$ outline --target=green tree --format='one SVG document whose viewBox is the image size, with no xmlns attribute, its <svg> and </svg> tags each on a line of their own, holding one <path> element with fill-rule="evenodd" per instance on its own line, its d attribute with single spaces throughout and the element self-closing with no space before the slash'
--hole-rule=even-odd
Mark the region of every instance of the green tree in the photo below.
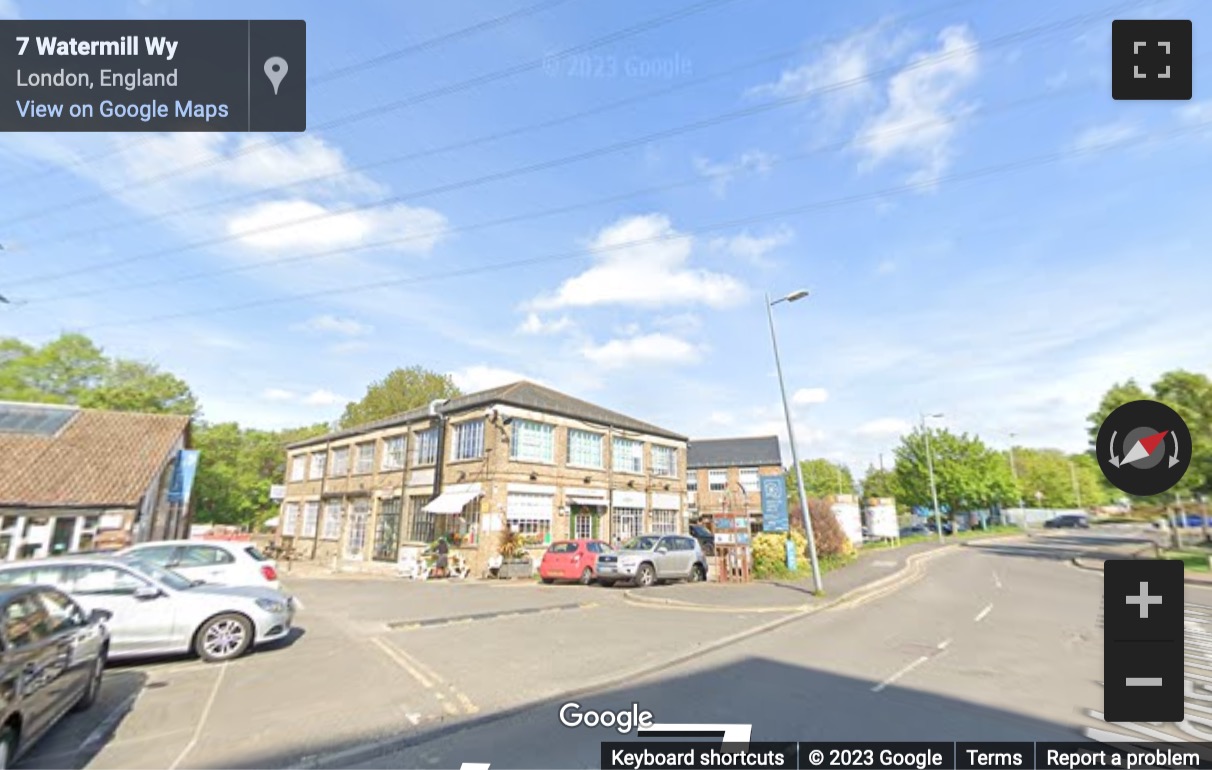
<svg viewBox="0 0 1212 770">
<path fill-rule="evenodd" d="M 1059 450 L 1016 447 L 1013 454 L 1018 485 L 1009 502 L 1016 504 L 1020 498 L 1028 506 L 1041 506 L 1047 508 L 1066 508 L 1087 507 L 1105 504 L 1110 499 L 1095 459 L 1086 454 L 1068 455 Z M 1010 459 L 1008 453 L 1002 455 L 1003 461 L 1009 464 Z"/>
<path fill-rule="evenodd" d="M 79 405 L 87 408 L 158 413 L 168 413 L 195 416 L 199 413 L 198 401 L 187 384 L 175 375 L 161 371 L 153 364 L 119 359 L 108 363 L 105 371 L 96 386 L 83 392 L 78 398 Z"/>
<path fill-rule="evenodd" d="M 849 468 L 844 465 L 821 458 L 800 461 L 806 492 L 810 500 L 823 498 L 840 494 L 853 495 L 856 486 Z M 798 484 L 794 467 L 786 470 L 786 480 L 790 502 L 799 502 Z"/>
<path fill-rule="evenodd" d="M 873 466 L 869 466 L 862 482 L 862 495 L 864 499 L 881 498 L 893 498 L 898 497 L 895 474 L 892 470 L 878 469 Z"/>
<path fill-rule="evenodd" d="M 930 429 L 929 439 L 939 504 L 948 506 L 953 512 L 987 507 L 1008 501 L 1013 497 L 1013 485 L 1009 467 L 1002 455 L 988 448 L 978 437 L 965 434 L 957 435 L 942 429 Z M 932 505 L 926 446 L 926 435 L 920 427 L 902 437 L 900 446 L 895 450 L 896 460 L 894 475 L 901 502 L 908 505 Z"/>
<path fill-rule="evenodd" d="M 450 376 L 436 373 L 419 366 L 395 369 L 383 379 L 372 383 L 361 400 L 347 404 L 340 420 L 340 427 L 347 428 L 395 415 L 426 405 L 434 400 L 452 398 L 462 395 Z"/>
</svg>

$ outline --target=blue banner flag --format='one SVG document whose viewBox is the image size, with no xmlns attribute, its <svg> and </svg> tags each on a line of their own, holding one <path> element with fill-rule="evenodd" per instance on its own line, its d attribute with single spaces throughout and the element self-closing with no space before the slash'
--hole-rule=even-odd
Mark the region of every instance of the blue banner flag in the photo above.
<svg viewBox="0 0 1212 770">
<path fill-rule="evenodd" d="M 172 476 L 168 497 L 169 503 L 180 503 L 184 505 L 188 504 L 192 491 L 192 487 L 196 476 L 199 454 L 199 450 L 181 450 L 177 459 Z"/>
<path fill-rule="evenodd" d="M 761 506 L 763 518 L 763 532 L 789 532 L 788 499 L 786 481 L 783 475 L 762 476 L 760 480 L 761 498 Z"/>
</svg>

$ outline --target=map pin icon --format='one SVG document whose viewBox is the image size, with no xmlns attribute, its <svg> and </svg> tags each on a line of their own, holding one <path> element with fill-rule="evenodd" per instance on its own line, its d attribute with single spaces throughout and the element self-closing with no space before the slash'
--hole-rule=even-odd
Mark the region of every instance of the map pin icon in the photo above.
<svg viewBox="0 0 1212 770">
<path fill-rule="evenodd" d="M 264 65 L 264 71 L 273 86 L 275 95 L 277 95 L 280 84 L 288 72 L 288 67 L 287 63 L 283 58 L 274 56 L 267 59 Z"/>
</svg>

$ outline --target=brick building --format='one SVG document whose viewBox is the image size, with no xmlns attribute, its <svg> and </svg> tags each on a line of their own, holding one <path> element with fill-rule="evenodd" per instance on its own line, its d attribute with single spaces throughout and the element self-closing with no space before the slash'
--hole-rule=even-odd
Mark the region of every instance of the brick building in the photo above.
<svg viewBox="0 0 1212 770">
<path fill-rule="evenodd" d="M 30 558 L 93 548 L 120 547 L 135 542 L 184 537 L 189 529 L 189 503 L 170 500 L 174 474 L 190 440 L 190 418 L 182 416 L 102 411 L 59 405 L 0 402 L 0 560 Z"/>
<path fill-rule="evenodd" d="M 278 534 L 295 555 L 344 568 L 395 564 L 400 546 L 425 546 L 441 535 L 452 536 L 476 575 L 498 549 L 500 533 L 506 525 L 523 535 L 536 555 L 553 539 L 573 537 L 625 539 L 645 531 L 684 532 L 686 528 L 685 479 L 686 437 L 529 382 L 523 381 L 434 404 L 362 426 L 293 444 L 288 449 L 287 478 Z"/>
<path fill-rule="evenodd" d="M 695 439 L 689 443 L 687 462 L 688 475 L 687 480 L 688 500 L 693 518 L 703 518 L 722 513 L 746 514 L 752 517 L 754 527 L 761 528 L 760 476 L 783 474 L 779 441 L 776 436 L 712 439 Z"/>
</svg>

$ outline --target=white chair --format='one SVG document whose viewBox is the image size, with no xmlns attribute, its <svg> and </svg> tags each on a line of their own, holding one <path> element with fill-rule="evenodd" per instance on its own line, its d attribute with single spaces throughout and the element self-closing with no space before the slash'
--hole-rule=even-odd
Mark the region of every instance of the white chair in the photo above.
<svg viewBox="0 0 1212 770">
<path fill-rule="evenodd" d="M 421 556 L 421 549 L 413 548 L 401 548 L 397 564 L 397 572 L 399 576 L 413 580 L 423 580 L 428 578 L 431 568 Z"/>
<path fill-rule="evenodd" d="M 498 554 L 491 556 L 487 563 L 486 577 L 499 577 L 499 571 L 503 565 L 504 557 Z"/>
<path fill-rule="evenodd" d="M 470 568 L 465 558 L 460 554 L 454 554 L 450 560 L 450 570 L 452 578 L 466 579 L 470 572 Z"/>
</svg>

